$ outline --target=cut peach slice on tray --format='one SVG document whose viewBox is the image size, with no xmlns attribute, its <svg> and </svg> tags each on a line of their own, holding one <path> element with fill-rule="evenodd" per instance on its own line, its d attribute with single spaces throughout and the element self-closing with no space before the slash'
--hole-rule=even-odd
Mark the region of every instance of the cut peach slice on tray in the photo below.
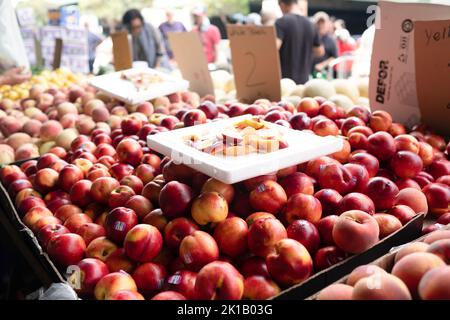
<svg viewBox="0 0 450 320">
<path fill-rule="evenodd" d="M 276 151 L 280 149 L 280 145 L 279 140 L 275 139 L 263 139 L 257 136 L 252 136 L 254 137 L 251 137 L 249 142 L 252 147 L 256 149 L 259 153 L 268 153 Z"/>
<path fill-rule="evenodd" d="M 256 150 L 254 147 L 247 145 L 237 145 L 235 146 L 226 146 L 223 151 L 223 155 L 228 156 L 235 156 L 233 157 L 251 154 L 256 152 Z"/>
<path fill-rule="evenodd" d="M 229 128 L 222 131 L 223 142 L 229 145 L 236 145 L 242 142 L 244 139 L 241 133 L 236 130 L 237 129 L 231 128 Z"/>
<path fill-rule="evenodd" d="M 251 118 L 253 119 L 246 119 L 241 121 L 234 125 L 238 128 L 241 129 L 243 129 L 247 127 L 251 127 L 257 130 L 261 129 L 265 127 L 265 124 L 261 122 L 260 121 L 260 120 L 256 118 Z"/>
</svg>

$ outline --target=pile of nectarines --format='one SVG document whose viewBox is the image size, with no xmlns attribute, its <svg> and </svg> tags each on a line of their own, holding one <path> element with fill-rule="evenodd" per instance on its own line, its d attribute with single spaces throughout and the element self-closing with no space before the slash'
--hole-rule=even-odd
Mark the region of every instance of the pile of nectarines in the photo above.
<svg viewBox="0 0 450 320">
<path fill-rule="evenodd" d="M 412 242 L 403 246 L 390 258 L 394 260 L 392 270 L 384 270 L 375 264 L 356 267 L 343 282 L 330 285 L 317 294 L 316 300 L 409 300 L 413 299 L 432 300 L 450 300 L 450 230 L 439 230 L 427 235 L 422 242 Z"/>
<path fill-rule="evenodd" d="M 347 111 L 323 98 L 303 98 L 298 105 L 284 101 L 275 103 L 262 99 L 250 105 L 239 103 L 216 104 L 211 96 L 202 100 L 194 92 L 179 93 L 134 106 L 128 106 L 85 87 L 74 87 L 64 91 L 37 92 L 36 97 L 24 100 L 14 108 L 29 112 L 32 123 L 17 125 L 9 118 L 0 120 L 0 129 L 11 136 L 35 124 L 40 127 L 35 133 L 43 143 L 43 154 L 39 159 L 26 161 L 21 166 L 8 165 L 0 170 L 0 179 L 14 202 L 22 220 L 35 234 L 42 247 L 63 273 L 70 265 L 77 265 L 81 273 L 72 274 L 69 282 L 81 284 L 76 289 L 81 297 L 103 299 L 267 299 L 354 254 L 362 253 L 399 229 L 419 213 L 428 213 L 439 219 L 427 232 L 449 223 L 450 165 L 446 141 L 420 125 L 408 134 L 401 124 L 393 123 L 390 115 L 383 111 L 370 112 L 367 108 L 357 106 Z M 344 148 L 339 152 L 232 185 L 226 184 L 158 154 L 146 146 L 147 135 L 244 114 L 260 116 L 265 120 L 298 130 L 307 130 L 320 136 L 337 135 L 344 139 Z M 381 282 L 395 292 L 416 294 L 400 284 L 395 275 L 383 278 Z M 12 139 L 16 147 L 22 144 Z"/>
</svg>

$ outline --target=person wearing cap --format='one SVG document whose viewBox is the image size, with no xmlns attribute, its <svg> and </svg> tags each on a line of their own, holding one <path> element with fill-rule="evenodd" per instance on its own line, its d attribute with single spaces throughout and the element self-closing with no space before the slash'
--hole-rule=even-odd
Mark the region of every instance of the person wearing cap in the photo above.
<svg viewBox="0 0 450 320">
<path fill-rule="evenodd" d="M 204 7 L 196 7 L 192 12 L 194 22 L 194 26 L 193 31 L 199 32 L 201 39 L 202 43 L 207 59 L 208 63 L 212 64 L 217 62 L 218 57 L 218 46 L 220 42 L 221 38 L 220 32 L 218 28 L 210 23 L 209 19 L 206 15 L 206 11 Z"/>
<path fill-rule="evenodd" d="M 164 47 L 159 30 L 155 28 L 150 24 L 145 22 L 143 17 L 139 10 L 135 9 L 129 9 L 124 15 L 122 19 L 122 23 L 132 35 L 133 61 L 147 61 L 149 68 L 155 68 L 160 66 L 165 54 Z"/>
<path fill-rule="evenodd" d="M 279 0 L 280 9 L 283 13 L 283 17 L 277 20 L 275 24 L 277 35 L 277 46 L 280 52 L 280 59 L 283 78 L 290 78 L 298 84 L 304 84 L 309 80 L 309 76 L 313 66 L 313 56 L 322 56 L 324 53 L 324 49 L 320 41 L 318 33 L 312 22 L 305 16 L 305 7 L 304 0 Z"/>
<path fill-rule="evenodd" d="M 329 15 L 322 11 L 317 13 L 313 16 L 313 20 L 317 28 L 319 33 L 320 39 L 323 44 L 325 51 L 323 55 L 314 59 L 314 71 L 320 72 L 327 68 L 330 62 L 331 62 L 338 57 L 338 50 L 337 46 L 336 41 L 332 34 L 332 24 Z"/>
<path fill-rule="evenodd" d="M 183 23 L 174 20 L 174 12 L 171 10 L 167 10 L 166 13 L 166 21 L 162 23 L 159 27 L 159 29 L 163 38 L 166 51 L 169 58 L 172 59 L 174 58 L 173 52 L 170 46 L 169 40 L 168 39 L 168 35 L 169 33 L 178 32 L 183 32 L 187 31 Z"/>
</svg>

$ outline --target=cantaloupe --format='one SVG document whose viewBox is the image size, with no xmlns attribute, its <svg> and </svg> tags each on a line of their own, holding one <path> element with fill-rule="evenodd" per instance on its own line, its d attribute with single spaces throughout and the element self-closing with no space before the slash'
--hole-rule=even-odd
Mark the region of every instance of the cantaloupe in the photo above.
<svg viewBox="0 0 450 320">
<path fill-rule="evenodd" d="M 332 82 L 337 94 L 341 94 L 346 96 L 350 98 L 355 104 L 360 96 L 360 95 L 358 87 L 353 80 L 341 79 L 336 79 L 332 81 Z"/>
<path fill-rule="evenodd" d="M 340 94 L 337 94 L 330 97 L 329 100 L 333 102 L 337 105 L 341 107 L 346 111 L 347 111 L 353 107 L 354 105 L 353 101 L 348 97 L 344 95 Z"/>
<path fill-rule="evenodd" d="M 364 97 L 360 97 L 357 102 L 358 105 L 364 106 L 370 109 L 370 102 L 368 98 Z"/>
<path fill-rule="evenodd" d="M 363 97 L 368 98 L 369 96 L 369 78 L 367 77 L 363 78 L 360 78 L 357 80 L 357 84 L 360 96 Z"/>
<path fill-rule="evenodd" d="M 297 85 L 293 91 L 291 92 L 290 96 L 304 97 L 303 96 L 305 88 L 305 86 L 303 85 Z"/>
<path fill-rule="evenodd" d="M 282 79 L 280 84 L 281 86 L 282 97 L 288 96 L 290 96 L 292 92 L 296 87 L 296 83 L 291 79 L 287 78 L 283 78 L 285 79 Z"/>
<path fill-rule="evenodd" d="M 325 98 L 328 99 L 334 95 L 336 95 L 336 91 L 332 83 L 326 80 L 322 79 L 312 79 L 305 84 L 305 86 L 303 94 L 304 97 L 313 97 L 320 96 Z"/>
<path fill-rule="evenodd" d="M 300 102 L 302 98 L 302 97 L 294 95 L 291 96 L 285 97 L 284 96 L 283 100 L 290 102 L 293 104 L 295 105 L 293 106 L 298 106 L 298 105 Z"/>
</svg>

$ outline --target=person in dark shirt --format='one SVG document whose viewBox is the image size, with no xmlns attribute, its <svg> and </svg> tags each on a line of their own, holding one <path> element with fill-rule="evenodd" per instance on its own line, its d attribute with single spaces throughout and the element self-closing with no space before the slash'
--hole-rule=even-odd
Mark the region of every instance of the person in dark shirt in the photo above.
<svg viewBox="0 0 450 320">
<path fill-rule="evenodd" d="M 332 33 L 332 24 L 330 19 L 328 15 L 324 12 L 319 12 L 314 15 L 313 20 L 316 26 L 319 33 L 320 39 L 324 46 L 325 52 L 322 56 L 314 59 L 314 70 L 320 72 L 327 68 L 330 63 L 331 62 L 338 57 L 338 49 L 336 41 Z"/>
<path fill-rule="evenodd" d="M 318 33 L 312 22 L 308 18 L 303 15 L 304 0 L 279 0 L 280 7 L 283 13 L 283 17 L 277 20 L 275 24 L 277 35 L 277 43 L 280 53 L 280 59 L 283 78 L 289 78 L 293 80 L 298 84 L 303 84 L 308 81 L 313 65 L 313 60 L 314 56 L 321 57 L 324 53 L 324 49 L 320 41 Z"/>
</svg>

